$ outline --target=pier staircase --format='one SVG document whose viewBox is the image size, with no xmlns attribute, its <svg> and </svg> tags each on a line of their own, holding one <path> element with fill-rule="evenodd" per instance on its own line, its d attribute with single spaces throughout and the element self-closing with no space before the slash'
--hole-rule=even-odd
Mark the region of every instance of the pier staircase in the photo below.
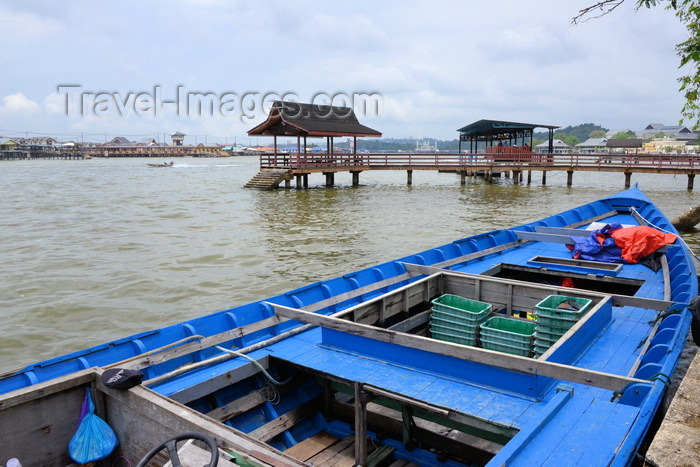
<svg viewBox="0 0 700 467">
<path fill-rule="evenodd" d="M 253 188 L 263 190 L 269 190 L 277 188 L 282 181 L 286 179 L 290 171 L 282 169 L 261 169 L 261 171 L 245 184 L 243 188 Z"/>
</svg>

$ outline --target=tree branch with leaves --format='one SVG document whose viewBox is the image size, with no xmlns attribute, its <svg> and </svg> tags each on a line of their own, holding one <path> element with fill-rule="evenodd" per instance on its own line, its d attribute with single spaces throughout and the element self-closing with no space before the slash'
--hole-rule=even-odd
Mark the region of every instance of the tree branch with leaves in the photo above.
<svg viewBox="0 0 700 467">
<path fill-rule="evenodd" d="M 695 131 L 700 129 L 700 106 L 697 99 L 700 94 L 700 2 L 696 0 L 636 0 L 636 10 L 643 7 L 650 8 L 663 4 L 667 4 L 665 8 L 674 11 L 677 18 L 686 26 L 688 33 L 688 39 L 676 45 L 676 51 L 680 59 L 679 68 L 688 70 L 686 74 L 678 79 L 680 86 L 680 91 L 684 93 L 685 103 L 681 111 L 683 117 L 680 122 L 689 121 Z M 604 0 L 582 9 L 572 18 L 571 23 L 575 25 L 610 13 L 622 4 L 626 0 Z"/>
</svg>

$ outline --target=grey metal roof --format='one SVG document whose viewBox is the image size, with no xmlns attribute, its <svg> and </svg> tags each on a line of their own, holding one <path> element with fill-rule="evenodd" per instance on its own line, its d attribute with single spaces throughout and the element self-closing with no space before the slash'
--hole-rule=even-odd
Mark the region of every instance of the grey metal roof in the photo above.
<svg viewBox="0 0 700 467">
<path fill-rule="evenodd" d="M 643 139 L 631 138 L 629 139 L 608 139 L 606 147 L 611 148 L 642 148 Z"/>
<path fill-rule="evenodd" d="M 483 119 L 458 129 L 461 134 L 467 136 L 489 136 L 498 135 L 527 130 L 532 130 L 535 128 L 540 128 L 555 129 L 560 127 L 558 126 L 547 125 L 528 123 L 510 122 L 506 121 L 488 120 Z"/>
</svg>

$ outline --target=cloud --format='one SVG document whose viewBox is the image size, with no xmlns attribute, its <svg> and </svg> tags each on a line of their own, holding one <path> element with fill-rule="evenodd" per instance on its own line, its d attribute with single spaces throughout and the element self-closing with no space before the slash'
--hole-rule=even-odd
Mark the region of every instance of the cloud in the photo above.
<svg viewBox="0 0 700 467">
<path fill-rule="evenodd" d="M 54 92 L 45 97 L 42 108 L 50 115 L 65 115 L 67 103 L 65 94 L 61 94 L 57 92 Z"/>
<path fill-rule="evenodd" d="M 2 105 L 0 105 L 0 113 L 8 115 L 20 115 L 24 116 L 34 114 L 40 112 L 40 106 L 35 102 L 29 99 L 20 92 L 2 97 Z"/>
<path fill-rule="evenodd" d="M 52 35 L 63 30 L 61 23 L 50 17 L 32 12 L 14 11 L 0 7 L 0 24 L 2 24 L 2 30 L 4 38 L 12 38 L 13 41 L 20 41 L 29 38 L 38 38 Z"/>
</svg>

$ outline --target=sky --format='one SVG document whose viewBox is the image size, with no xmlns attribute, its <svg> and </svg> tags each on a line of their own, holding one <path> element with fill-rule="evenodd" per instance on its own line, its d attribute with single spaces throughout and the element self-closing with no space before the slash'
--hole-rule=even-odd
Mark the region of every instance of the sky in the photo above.
<svg viewBox="0 0 700 467">
<path fill-rule="evenodd" d="M 82 0 L 17 2 L 0 0 L 0 54 L 3 65 L 0 74 L 0 136 L 6 138 L 48 135 L 63 141 L 103 142 L 122 135 L 133 141 L 148 138 L 170 142 L 169 134 L 179 131 L 187 135 L 185 143 L 214 142 L 249 145 L 266 143 L 247 136 L 246 132 L 264 120 L 271 100 L 282 99 L 353 107 L 361 123 L 382 132 L 384 138 L 458 138 L 457 129 L 483 118 L 563 126 L 594 123 L 609 129 L 640 130 L 650 123 L 678 124 L 683 101 L 677 80 L 683 73 L 674 46 L 686 38 L 686 30 L 671 12 L 659 7 L 634 11 L 635 0 L 628 0 L 609 15 L 571 26 L 571 18 L 594 0 L 395 1 L 377 2 L 195 0 L 95 2 Z"/>
</svg>

